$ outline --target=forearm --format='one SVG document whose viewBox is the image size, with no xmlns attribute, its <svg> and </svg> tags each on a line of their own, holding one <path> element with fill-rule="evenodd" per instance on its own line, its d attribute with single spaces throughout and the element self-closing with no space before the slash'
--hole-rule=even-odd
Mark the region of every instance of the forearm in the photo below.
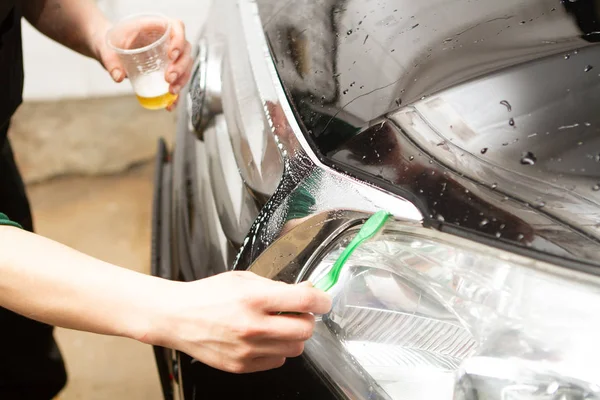
<svg viewBox="0 0 600 400">
<path fill-rule="evenodd" d="M 174 283 L 128 270 L 100 261 L 45 238 L 14 228 L 0 226 L 0 305 L 33 319 L 58 326 L 97 333 L 143 339 L 155 323 L 160 305 L 156 299 L 156 293 L 169 291 Z"/>
<path fill-rule="evenodd" d="M 99 35 L 104 35 L 109 25 L 106 19 L 93 0 L 23 0 L 23 9 L 24 15 L 29 22 L 45 35 L 70 48 L 80 53 L 94 58 L 98 58 L 97 50 L 94 46 L 94 38 Z"/>
</svg>

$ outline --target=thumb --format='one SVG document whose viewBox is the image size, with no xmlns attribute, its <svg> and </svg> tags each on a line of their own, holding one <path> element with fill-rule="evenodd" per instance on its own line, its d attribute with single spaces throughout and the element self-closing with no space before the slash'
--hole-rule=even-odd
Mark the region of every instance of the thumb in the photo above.
<svg viewBox="0 0 600 400">
<path fill-rule="evenodd" d="M 309 281 L 304 281 L 300 283 L 299 282 L 298 286 L 309 287 L 313 288 L 313 284 Z"/>
<path fill-rule="evenodd" d="M 122 64 L 117 54 L 109 49 L 105 49 L 102 53 L 101 61 L 104 67 L 109 73 L 114 81 L 118 83 L 122 82 L 125 78 L 126 74 Z"/>
</svg>

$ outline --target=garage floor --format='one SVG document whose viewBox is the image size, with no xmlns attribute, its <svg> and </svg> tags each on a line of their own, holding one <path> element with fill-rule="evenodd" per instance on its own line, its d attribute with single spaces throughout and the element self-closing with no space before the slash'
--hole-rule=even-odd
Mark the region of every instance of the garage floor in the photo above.
<svg viewBox="0 0 600 400">
<path fill-rule="evenodd" d="M 150 229 L 153 165 L 144 164 L 117 175 L 100 177 L 65 177 L 30 186 L 29 191 L 37 232 L 88 254 L 121 266 L 148 273 L 150 260 Z M 66 359 L 70 383 L 60 396 L 61 400 L 83 399 L 88 400 L 153 400 L 162 398 L 151 347 L 126 339 L 95 335 L 59 329 L 57 333 L 59 344 Z"/>
</svg>

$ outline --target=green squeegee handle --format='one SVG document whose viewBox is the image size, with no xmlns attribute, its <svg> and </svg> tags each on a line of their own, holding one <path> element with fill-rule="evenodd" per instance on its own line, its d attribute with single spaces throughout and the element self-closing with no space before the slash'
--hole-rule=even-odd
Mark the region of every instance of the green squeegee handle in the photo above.
<svg viewBox="0 0 600 400">
<path fill-rule="evenodd" d="M 374 237 L 380 231 L 391 216 L 390 212 L 384 211 L 379 211 L 371 216 L 363 225 L 357 234 L 350 243 L 344 250 L 340 256 L 336 261 L 330 271 L 315 284 L 314 287 L 325 291 L 330 290 L 338 281 L 341 271 L 347 261 L 356 249 L 364 242 Z"/>
</svg>

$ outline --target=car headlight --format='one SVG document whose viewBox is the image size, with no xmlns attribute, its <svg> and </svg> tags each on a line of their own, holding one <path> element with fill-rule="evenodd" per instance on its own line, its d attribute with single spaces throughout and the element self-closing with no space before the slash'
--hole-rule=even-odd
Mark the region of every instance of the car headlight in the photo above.
<svg viewBox="0 0 600 400">
<path fill-rule="evenodd" d="M 314 337 L 307 343 L 306 353 L 332 384 L 351 399 L 422 399 L 551 400 L 600 399 L 600 282 L 596 277 L 574 272 L 430 230 L 393 224 L 379 239 L 365 243 L 355 251 L 344 267 L 338 283 L 332 290 L 334 305 L 332 311 L 318 321 Z M 356 233 L 356 228 L 339 237 L 311 271 L 309 279 L 314 283 L 326 273 Z"/>
</svg>

